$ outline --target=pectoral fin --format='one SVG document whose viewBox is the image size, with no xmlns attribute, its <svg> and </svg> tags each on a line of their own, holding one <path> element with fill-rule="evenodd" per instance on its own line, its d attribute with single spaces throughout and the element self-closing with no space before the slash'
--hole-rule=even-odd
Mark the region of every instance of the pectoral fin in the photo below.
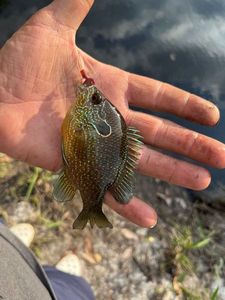
<svg viewBox="0 0 225 300">
<path fill-rule="evenodd" d="M 110 191 L 116 200 L 122 204 L 126 204 L 130 201 L 133 196 L 133 189 L 135 178 L 135 173 L 134 173 L 138 160 L 140 153 L 140 149 L 142 146 L 141 140 L 143 139 L 138 130 L 132 127 L 128 127 L 127 132 L 127 137 L 126 141 L 127 145 L 124 158 L 124 162 L 121 166 L 116 179 L 112 186 L 111 185 Z"/>
<path fill-rule="evenodd" d="M 63 202 L 69 201 L 73 199 L 76 191 L 76 188 L 71 184 L 63 171 L 62 170 L 58 177 L 53 184 L 53 195 L 56 201 Z"/>
</svg>

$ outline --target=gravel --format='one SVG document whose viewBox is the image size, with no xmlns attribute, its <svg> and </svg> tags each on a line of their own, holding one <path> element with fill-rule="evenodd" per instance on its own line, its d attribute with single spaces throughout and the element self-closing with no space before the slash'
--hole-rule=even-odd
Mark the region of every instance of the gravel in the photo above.
<svg viewBox="0 0 225 300">
<path fill-rule="evenodd" d="M 225 275 L 224 265 L 225 251 L 225 217 L 223 208 L 219 209 L 198 200 L 194 201 L 185 190 L 167 184 L 160 181 L 138 176 L 136 194 L 144 199 L 155 207 L 159 216 L 158 225 L 153 229 L 139 228 L 105 207 L 106 213 L 114 226 L 113 230 L 101 230 L 97 228 L 92 229 L 88 226 L 82 231 L 75 231 L 71 229 L 71 225 L 80 208 L 79 200 L 63 205 L 52 200 L 50 189 L 45 176 L 43 181 L 42 177 L 38 180 L 36 188 L 28 202 L 24 201 L 24 197 L 17 194 L 18 199 L 9 199 L 11 192 L 7 192 L 9 187 L 10 178 L 2 183 L 1 190 L 3 190 L 1 212 L 2 217 L 9 226 L 22 222 L 30 222 L 35 228 L 36 234 L 32 249 L 42 264 L 54 265 L 67 253 L 74 253 L 79 257 L 84 278 L 90 283 L 98 300 L 146 300 L 150 299 L 157 300 L 183 300 L 188 299 L 210 300 L 210 294 L 219 286 L 218 300 L 225 300 L 225 285 L 224 281 Z M 181 252 L 182 246 L 175 244 L 174 233 L 179 234 L 185 228 L 189 228 L 193 242 L 211 234 L 212 240 L 209 245 L 201 249 Z M 180 253 L 186 255 L 194 267 L 192 272 L 182 269 L 179 262 Z M 18 177 L 21 176 L 21 162 Z M 14 168 L 13 178 L 15 179 L 16 173 Z"/>
</svg>

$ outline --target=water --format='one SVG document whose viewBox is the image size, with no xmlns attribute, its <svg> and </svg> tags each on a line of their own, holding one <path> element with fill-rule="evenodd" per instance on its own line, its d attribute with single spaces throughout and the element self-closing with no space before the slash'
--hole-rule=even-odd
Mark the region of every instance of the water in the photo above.
<svg viewBox="0 0 225 300">
<path fill-rule="evenodd" d="M 78 33 L 78 45 L 99 60 L 112 64 L 130 71 L 155 78 L 170 83 L 206 98 L 214 101 L 221 110 L 221 120 L 217 128 L 207 128 L 166 115 L 167 118 L 174 120 L 187 127 L 211 136 L 225 142 L 225 73 L 224 69 L 225 63 L 225 0 L 188 0 L 184 1 L 176 0 L 148 0 L 128 0 L 124 1 L 120 0 L 97 0 L 93 8 Z M 31 15 L 38 9 L 51 1 L 42 0 L 24 1 L 26 0 L 9 1 L 5 0 L 6 4 L 0 4 L 0 45 Z M 213 183 L 206 193 L 214 197 L 219 195 L 224 196 L 225 192 L 217 186 L 225 182 L 225 171 L 213 170 Z"/>
</svg>

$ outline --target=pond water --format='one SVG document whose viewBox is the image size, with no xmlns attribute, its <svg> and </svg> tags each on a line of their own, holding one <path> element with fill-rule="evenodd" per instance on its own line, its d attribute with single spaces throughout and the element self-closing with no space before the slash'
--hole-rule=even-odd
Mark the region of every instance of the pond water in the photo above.
<svg viewBox="0 0 225 300">
<path fill-rule="evenodd" d="M 102 1 L 96 0 L 96 3 L 78 33 L 78 43 L 81 48 L 100 60 L 134 72 L 167 82 L 214 101 L 221 110 L 221 120 L 216 128 L 206 128 L 168 115 L 164 116 L 185 126 L 206 134 L 225 142 L 225 17 L 225 0 L 187 0 L 183 1 L 177 0 L 138 0 L 106 0 Z M 39 8 L 51 2 L 43 0 L 20 0 L 14 1 L 0 0 L 0 47 L 11 34 L 31 15 Z M 213 170 L 213 183 L 206 193 L 212 197 L 225 196 L 223 185 L 225 181 L 225 171 Z"/>
</svg>

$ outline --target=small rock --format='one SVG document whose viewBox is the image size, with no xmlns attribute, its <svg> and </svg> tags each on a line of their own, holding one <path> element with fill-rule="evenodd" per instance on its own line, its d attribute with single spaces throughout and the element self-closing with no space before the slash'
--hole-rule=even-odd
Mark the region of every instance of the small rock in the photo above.
<svg viewBox="0 0 225 300">
<path fill-rule="evenodd" d="M 133 247 L 129 247 L 127 248 L 126 248 L 122 255 L 122 259 L 127 260 L 132 256 L 133 249 L 131 248 Z"/>
<path fill-rule="evenodd" d="M 168 206 L 171 206 L 172 202 L 172 201 L 171 197 L 169 197 L 166 195 L 162 193 L 159 192 L 156 194 L 159 199 L 165 201 Z"/>
<path fill-rule="evenodd" d="M 140 228 L 136 230 L 136 233 L 138 236 L 145 237 L 148 231 L 148 229 L 146 228 Z"/>
<path fill-rule="evenodd" d="M 175 294 L 171 291 L 167 291 L 163 296 L 162 300 L 174 300 L 176 298 Z"/>
<path fill-rule="evenodd" d="M 175 197 L 175 201 L 184 209 L 188 208 L 187 207 L 187 205 L 184 199 L 180 197 Z"/>
<path fill-rule="evenodd" d="M 44 184 L 44 188 L 46 193 L 50 193 L 52 189 L 52 186 L 47 182 L 45 183 Z"/>
<path fill-rule="evenodd" d="M 124 228 L 120 230 L 122 231 L 121 232 L 123 236 L 127 239 L 132 240 L 138 240 L 138 237 L 135 233 L 128 229 Z"/>
<path fill-rule="evenodd" d="M 102 261 L 102 257 L 99 253 L 95 253 L 93 256 L 96 262 L 96 263 L 100 263 Z"/>
<path fill-rule="evenodd" d="M 27 223 L 20 223 L 15 225 L 10 228 L 11 232 L 19 239 L 22 241 L 25 246 L 30 247 L 31 244 L 33 240 L 35 235 L 35 231 L 33 226 L 31 224 Z"/>
<path fill-rule="evenodd" d="M 13 223 L 33 222 L 37 219 L 37 215 L 38 215 L 37 211 L 35 211 L 32 205 L 28 202 L 23 201 L 18 203 L 16 208 L 15 209 L 11 218 Z"/>
<path fill-rule="evenodd" d="M 77 276 L 81 276 L 82 274 L 82 269 L 81 264 L 79 259 L 76 254 L 70 253 L 65 256 L 57 263 L 56 268 L 59 270 L 69 274 Z"/>
<path fill-rule="evenodd" d="M 96 264 L 96 261 L 94 256 L 87 253 L 81 253 L 82 258 L 86 261 L 91 264 Z"/>
</svg>

